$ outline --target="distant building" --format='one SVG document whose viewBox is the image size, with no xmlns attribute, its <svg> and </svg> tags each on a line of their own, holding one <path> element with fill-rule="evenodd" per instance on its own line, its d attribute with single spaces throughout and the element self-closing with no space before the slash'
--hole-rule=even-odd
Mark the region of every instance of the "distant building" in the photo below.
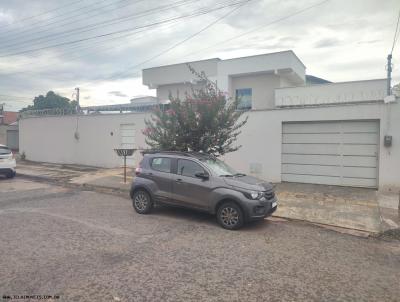
<svg viewBox="0 0 400 302">
<path fill-rule="evenodd" d="M 8 145 L 12 150 L 18 150 L 19 141 L 18 136 L 18 122 L 17 122 L 19 114 L 18 112 L 4 111 L 4 107 L 0 105 L 0 144 Z"/>
</svg>

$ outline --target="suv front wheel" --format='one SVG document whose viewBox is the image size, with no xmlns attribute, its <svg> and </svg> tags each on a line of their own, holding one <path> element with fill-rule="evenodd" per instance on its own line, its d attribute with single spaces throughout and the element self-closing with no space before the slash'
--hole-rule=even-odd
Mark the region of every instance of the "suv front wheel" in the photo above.
<svg viewBox="0 0 400 302">
<path fill-rule="evenodd" d="M 135 191 L 132 197 L 133 206 L 136 212 L 140 214 L 148 214 L 151 210 L 152 205 L 152 201 L 150 195 L 144 190 L 139 190 Z"/>
<path fill-rule="evenodd" d="M 223 228 L 227 229 L 234 230 L 238 229 L 242 227 L 244 223 L 244 216 L 243 212 L 240 207 L 233 202 L 224 202 L 219 208 L 217 212 L 217 219 L 219 223 Z"/>
</svg>

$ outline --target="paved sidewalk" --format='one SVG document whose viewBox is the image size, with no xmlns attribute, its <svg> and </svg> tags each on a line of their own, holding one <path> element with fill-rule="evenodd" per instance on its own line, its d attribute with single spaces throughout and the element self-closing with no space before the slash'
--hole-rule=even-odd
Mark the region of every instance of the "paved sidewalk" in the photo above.
<svg viewBox="0 0 400 302">
<path fill-rule="evenodd" d="M 376 233 L 392 228 L 397 228 L 399 224 L 393 221 L 397 219 L 398 211 L 393 209 L 388 211 L 392 214 L 391 226 L 384 222 L 384 219 L 379 202 L 379 196 L 376 190 L 370 189 L 308 184 L 284 183 L 275 185 L 280 205 L 275 215 L 288 218 L 304 220 L 316 223 L 329 225 L 358 230 Z M 394 194 L 387 194 L 386 197 L 392 200 L 397 196 Z"/>
<path fill-rule="evenodd" d="M 375 190 L 369 189 L 307 184 L 283 183 L 276 185 L 276 192 L 278 196 L 279 206 L 274 216 L 292 219 L 296 219 L 324 225 L 362 231 L 364 232 L 377 233 L 391 229 L 399 228 L 398 193 L 379 193 Z M 127 169 L 127 182 L 124 184 L 123 173 L 123 168 L 108 169 L 74 165 L 62 165 L 42 163 L 37 163 L 26 161 L 19 161 L 17 167 L 17 174 L 33 179 L 38 179 L 67 185 L 83 187 L 92 190 L 106 190 L 127 196 L 133 177 L 133 169 Z"/>
<path fill-rule="evenodd" d="M 108 189 L 123 192 L 128 192 L 133 178 L 133 168 L 127 168 L 127 176 L 126 183 L 124 183 L 123 167 L 110 169 L 78 165 L 66 165 L 45 163 L 41 163 L 26 161 L 18 161 L 17 166 L 17 175 L 25 177 L 30 179 L 47 181 L 64 185 L 73 185 L 95 189 Z"/>
</svg>

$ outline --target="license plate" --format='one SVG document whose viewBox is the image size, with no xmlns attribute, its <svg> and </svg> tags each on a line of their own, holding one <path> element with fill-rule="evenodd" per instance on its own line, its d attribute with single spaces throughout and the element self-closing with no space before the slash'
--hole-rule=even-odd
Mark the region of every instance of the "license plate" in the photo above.
<svg viewBox="0 0 400 302">
<path fill-rule="evenodd" d="M 277 205 L 277 203 L 275 202 L 272 203 L 272 208 L 276 207 Z"/>
</svg>

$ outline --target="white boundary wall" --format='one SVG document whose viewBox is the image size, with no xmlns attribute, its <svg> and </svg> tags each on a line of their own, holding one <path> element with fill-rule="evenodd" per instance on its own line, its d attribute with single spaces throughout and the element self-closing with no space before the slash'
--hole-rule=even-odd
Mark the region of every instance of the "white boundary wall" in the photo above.
<svg viewBox="0 0 400 302">
<path fill-rule="evenodd" d="M 144 137 L 141 133 L 141 129 L 145 129 L 144 122 L 144 118 L 150 114 L 137 113 L 135 114 L 105 114 L 76 116 L 44 117 L 33 117 L 20 120 L 21 127 L 20 134 L 20 153 L 25 152 L 27 159 L 33 161 L 70 164 L 78 164 L 102 167 L 117 167 L 122 165 L 123 160 L 116 155 L 114 148 L 121 148 L 121 125 L 134 124 L 136 129 L 135 134 L 135 147 L 145 147 Z M 75 133 L 78 125 L 79 140 L 75 139 Z M 139 154 L 135 154 L 135 158 L 134 162 L 138 163 Z"/>
<path fill-rule="evenodd" d="M 257 176 L 272 182 L 281 182 L 281 172 L 282 122 L 305 121 L 375 120 L 380 122 L 380 134 L 378 183 L 380 189 L 400 189 L 400 103 L 391 104 L 375 103 L 373 104 L 359 104 L 289 109 L 262 110 L 248 112 L 249 119 L 238 140 L 238 144 L 243 146 L 239 151 L 224 156 L 226 161 L 240 171 Z M 151 116 L 147 113 L 135 114 L 109 114 L 80 116 L 78 131 L 80 135 L 79 141 L 74 138 L 77 120 L 75 116 L 51 117 L 33 117 L 20 120 L 20 153 L 25 152 L 28 160 L 57 163 L 80 164 L 105 167 L 115 167 L 120 166 L 122 162 L 116 155 L 113 149 L 120 147 L 120 125 L 134 123 L 136 128 L 135 147 L 145 147 L 145 140 L 141 131 L 144 127 L 144 118 Z M 389 148 L 383 146 L 383 135 L 393 135 L 393 146 Z M 137 163 L 141 154 L 136 154 L 135 162 Z"/>
</svg>

